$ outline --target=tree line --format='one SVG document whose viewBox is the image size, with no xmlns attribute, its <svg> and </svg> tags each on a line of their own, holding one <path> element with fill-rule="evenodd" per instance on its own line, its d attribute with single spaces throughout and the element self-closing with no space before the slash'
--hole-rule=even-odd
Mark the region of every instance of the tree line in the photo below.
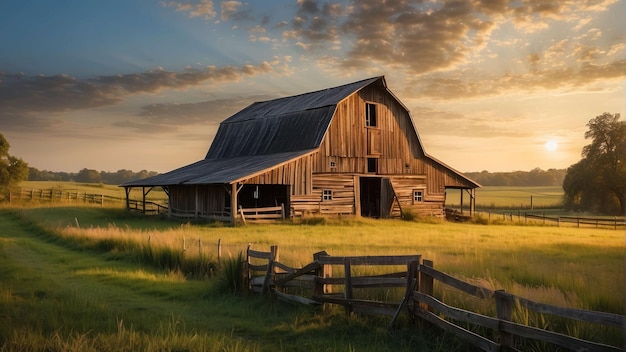
<svg viewBox="0 0 626 352">
<path fill-rule="evenodd" d="M 117 185 L 136 180 L 157 175 L 159 173 L 152 171 L 142 170 L 138 172 L 134 172 L 130 170 L 122 169 L 115 172 L 97 171 L 98 170 L 83 168 L 78 173 L 62 172 L 56 172 L 44 170 L 39 170 L 33 167 L 28 167 L 28 181 L 61 181 L 87 183 L 99 183 Z"/>
<path fill-rule="evenodd" d="M 567 173 L 567 169 L 553 169 L 543 170 L 539 168 L 528 171 L 500 172 L 494 172 L 492 173 L 487 171 L 475 172 L 467 172 L 463 174 L 480 184 L 484 186 L 520 186 L 524 187 L 549 186 L 561 186 Z"/>
<path fill-rule="evenodd" d="M 626 202 L 626 121 L 620 120 L 620 114 L 603 113 L 588 122 L 589 129 L 583 137 L 591 139 L 591 143 L 583 148 L 581 155 L 582 159 L 565 170 L 551 169 L 545 171 L 537 168 L 530 171 L 500 172 L 490 173 L 486 171 L 465 173 L 468 177 L 485 186 L 562 186 L 564 191 L 564 206 L 567 210 L 616 215 L 625 214 Z M 17 186 L 22 180 L 53 181 L 70 181 L 88 183 L 102 183 L 119 185 L 131 181 L 157 175 L 157 172 L 144 170 L 137 172 L 123 169 L 115 172 L 107 172 L 84 168 L 77 173 L 41 171 L 29 166 L 20 158 L 8 154 L 10 145 L 0 132 L 0 200 L 2 200 L 11 188 Z"/>
</svg>

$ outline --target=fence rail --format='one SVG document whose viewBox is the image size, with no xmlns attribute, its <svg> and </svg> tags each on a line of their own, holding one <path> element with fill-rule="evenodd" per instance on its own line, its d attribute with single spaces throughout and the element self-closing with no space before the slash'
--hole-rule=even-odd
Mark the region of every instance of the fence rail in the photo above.
<svg viewBox="0 0 626 352">
<path fill-rule="evenodd" d="M 516 211 L 496 213 L 488 212 L 479 212 L 487 215 L 488 219 L 497 219 L 499 218 L 506 221 L 515 221 L 527 223 L 531 222 L 545 224 L 552 224 L 558 226 L 575 226 L 579 228 L 585 227 L 606 228 L 620 229 L 626 227 L 626 218 L 618 216 L 610 217 L 579 217 L 555 215 L 551 216 L 544 213 L 535 213 Z"/>
<path fill-rule="evenodd" d="M 500 290 L 494 290 L 467 282 L 435 269 L 432 261 L 426 260 L 419 255 L 385 256 L 332 256 L 323 251 L 314 254 L 312 262 L 300 268 L 293 268 L 279 262 L 279 246 L 271 246 L 269 253 L 248 248 L 246 258 L 248 286 L 251 291 L 259 293 L 271 292 L 282 300 L 313 305 L 326 304 L 342 305 L 348 313 L 384 315 L 392 317 L 389 327 L 393 325 L 400 313 L 406 311 L 410 317 L 426 321 L 464 340 L 485 351 L 517 350 L 520 339 L 536 340 L 576 351 L 623 351 L 623 348 L 570 336 L 565 332 L 550 331 L 527 325 L 515 320 L 513 312 L 522 309 L 530 313 L 547 314 L 561 318 L 619 329 L 625 327 L 626 321 L 624 315 L 560 307 L 532 301 Z M 449 305 L 433 295 L 435 281 L 494 304 L 497 317 L 492 317 Z M 354 293 L 354 289 L 374 289 L 381 288 L 404 287 L 404 294 L 401 299 L 394 301 L 357 297 Z M 356 274 L 362 270 L 354 270 L 356 266 L 374 267 L 377 274 Z M 468 328 L 468 324 L 482 329 Z M 333 272 L 344 274 L 333 277 Z M 397 271 L 397 267 L 403 267 L 402 271 Z"/>
<path fill-rule="evenodd" d="M 22 188 L 20 189 L 10 191 L 7 198 L 10 203 L 22 201 L 64 202 L 69 201 L 81 201 L 85 203 L 99 204 L 103 207 L 106 202 L 107 204 L 124 202 L 124 199 L 103 194 L 93 193 L 89 193 L 76 190 L 46 189 L 40 189 L 30 188 L 28 189 Z"/>
</svg>

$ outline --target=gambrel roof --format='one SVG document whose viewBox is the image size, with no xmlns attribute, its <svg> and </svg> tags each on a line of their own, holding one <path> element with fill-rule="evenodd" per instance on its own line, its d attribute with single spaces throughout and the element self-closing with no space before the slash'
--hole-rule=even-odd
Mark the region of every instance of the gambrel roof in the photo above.
<svg viewBox="0 0 626 352">
<path fill-rule="evenodd" d="M 329 127 L 338 104 L 349 96 L 370 85 L 379 84 L 393 96 L 404 107 L 400 101 L 388 90 L 383 75 L 336 87 L 278 99 L 254 103 L 221 122 L 215 137 L 205 159 L 160 175 L 127 183 L 121 186 L 129 187 L 206 184 L 231 183 L 239 181 L 303 156 L 316 150 L 320 145 Z M 437 160 L 431 159 L 471 182 L 475 183 Z M 413 128 L 418 140 L 417 131 Z M 420 140 L 419 147 L 423 151 Z"/>
</svg>

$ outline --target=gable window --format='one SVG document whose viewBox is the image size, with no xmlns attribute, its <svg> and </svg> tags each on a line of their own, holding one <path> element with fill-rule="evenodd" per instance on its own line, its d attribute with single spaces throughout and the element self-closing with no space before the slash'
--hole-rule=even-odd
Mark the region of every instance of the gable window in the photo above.
<svg viewBox="0 0 626 352">
<path fill-rule="evenodd" d="M 366 103 L 366 126 L 369 127 L 377 127 L 377 123 L 376 104 L 370 103 Z"/>
<path fill-rule="evenodd" d="M 377 173 L 378 169 L 378 162 L 377 164 L 378 159 L 376 158 L 368 158 L 367 161 L 367 172 L 370 173 Z"/>
<path fill-rule="evenodd" d="M 323 191 L 322 198 L 323 201 L 331 201 L 332 199 L 332 190 L 328 189 L 324 189 Z"/>
<path fill-rule="evenodd" d="M 413 193 L 413 202 L 415 203 L 422 202 L 423 200 L 423 190 L 414 190 Z"/>
</svg>

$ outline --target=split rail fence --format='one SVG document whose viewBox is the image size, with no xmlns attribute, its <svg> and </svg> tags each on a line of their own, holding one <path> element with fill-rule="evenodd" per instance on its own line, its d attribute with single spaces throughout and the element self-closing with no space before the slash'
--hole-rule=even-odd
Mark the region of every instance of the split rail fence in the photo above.
<svg viewBox="0 0 626 352">
<path fill-rule="evenodd" d="M 375 315 L 385 315 L 391 317 L 389 327 L 393 326 L 400 314 L 405 311 L 410 318 L 428 322 L 464 340 L 485 351 L 517 351 L 522 339 L 538 341 L 576 351 L 624 351 L 623 347 L 585 340 L 559 332 L 542 329 L 517 322 L 515 316 L 521 309 L 530 314 L 545 314 L 569 321 L 577 321 L 617 329 L 624 329 L 626 322 L 624 315 L 553 306 L 533 301 L 499 290 L 493 290 L 466 282 L 435 269 L 432 261 L 426 260 L 419 255 L 381 256 L 332 256 L 323 251 L 313 254 L 313 261 L 301 268 L 289 267 L 279 261 L 279 246 L 271 246 L 269 251 L 252 250 L 248 245 L 246 257 L 246 277 L 249 290 L 256 293 L 272 293 L 282 300 L 312 305 L 335 304 L 345 307 L 346 312 Z M 434 296 L 435 282 L 454 288 L 465 294 L 495 303 L 496 317 L 488 316 L 449 305 Z M 388 296 L 377 290 L 400 287 L 404 293 L 399 300 L 392 301 L 378 298 Z M 374 289 L 374 293 L 355 292 L 363 289 Z M 359 270 L 363 265 L 369 270 Z M 377 274 L 363 274 L 367 271 Z"/>
<path fill-rule="evenodd" d="M 17 201 L 48 201 L 52 202 L 57 201 L 81 201 L 84 203 L 98 204 L 102 206 L 106 203 L 119 203 L 123 201 L 123 199 L 102 194 L 82 192 L 75 190 L 45 189 L 34 189 L 36 188 L 26 189 L 22 188 L 22 189 L 9 191 L 8 198 L 9 203 Z"/>
<path fill-rule="evenodd" d="M 584 227 L 606 228 L 621 229 L 626 228 L 626 218 L 617 216 L 611 217 L 585 217 L 563 216 L 556 215 L 552 216 L 541 213 L 541 214 L 516 211 L 509 212 L 495 213 L 487 212 L 488 219 L 497 219 L 499 218 L 506 221 L 515 221 L 527 223 L 531 222 L 533 223 L 550 224 L 558 226 L 575 226 L 579 228 Z"/>
</svg>

